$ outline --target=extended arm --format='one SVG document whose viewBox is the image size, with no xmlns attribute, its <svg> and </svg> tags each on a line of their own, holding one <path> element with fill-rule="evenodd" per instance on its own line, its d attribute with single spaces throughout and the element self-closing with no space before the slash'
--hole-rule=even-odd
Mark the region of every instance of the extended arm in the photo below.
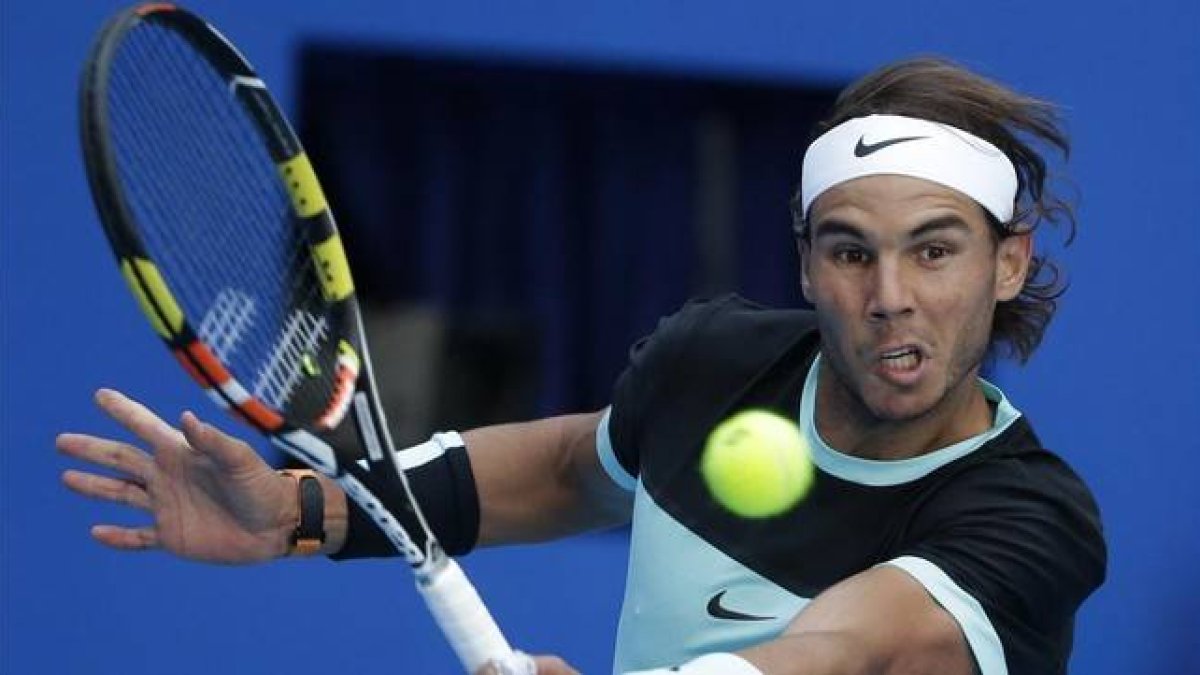
<svg viewBox="0 0 1200 675">
<path fill-rule="evenodd" d="M 433 529 L 448 551 L 459 554 L 480 545 L 542 541 L 628 520 L 631 499 L 608 478 L 598 461 L 594 441 L 599 412 L 487 427 L 458 434 L 437 434 L 428 442 L 398 452 L 402 462 L 407 463 L 409 483 Z M 360 511 L 352 508 L 347 545 L 337 557 L 383 556 L 391 549 Z"/>
<path fill-rule="evenodd" d="M 862 572 L 829 588 L 805 607 L 779 637 L 730 654 L 710 654 L 670 668 L 641 671 L 629 675 L 969 675 L 976 672 L 973 657 L 955 619 L 929 596 L 923 586 L 901 569 L 886 565 Z"/>
<path fill-rule="evenodd" d="M 480 500 L 480 545 L 547 540 L 587 530 L 616 525 L 629 521 L 631 496 L 613 484 L 601 467 L 595 447 L 595 433 L 603 412 L 569 415 L 530 422 L 481 428 L 464 434 Z"/>
<path fill-rule="evenodd" d="M 768 675 L 888 674 L 893 675 L 936 673 L 943 675 L 969 675 L 974 672 L 974 663 L 965 639 L 955 619 L 933 599 L 918 582 L 901 569 L 884 565 L 861 573 L 837 584 L 814 599 L 796 618 L 779 638 L 747 649 L 740 654 Z"/>
<path fill-rule="evenodd" d="M 247 445 L 186 413 L 178 431 L 142 405 L 114 391 L 100 391 L 95 399 L 104 411 L 137 436 L 150 451 L 122 442 L 83 434 L 62 434 L 56 444 L 63 453 L 116 473 L 108 476 L 94 471 L 67 470 L 62 477 L 67 486 L 84 495 L 145 510 L 153 517 L 153 525 L 137 527 L 97 525 L 92 535 L 102 543 L 123 550 L 162 548 L 185 558 L 224 563 L 251 563 L 279 557 L 287 553 L 287 542 L 298 517 L 298 495 L 293 481 L 280 476 Z M 543 540 L 579 531 L 620 523 L 629 517 L 629 497 L 606 478 L 595 454 L 594 438 L 599 412 L 480 429 L 465 433 L 481 506 L 480 544 Z M 347 534 L 347 499 L 336 484 L 324 478 L 326 554 L 341 549 Z"/>
</svg>

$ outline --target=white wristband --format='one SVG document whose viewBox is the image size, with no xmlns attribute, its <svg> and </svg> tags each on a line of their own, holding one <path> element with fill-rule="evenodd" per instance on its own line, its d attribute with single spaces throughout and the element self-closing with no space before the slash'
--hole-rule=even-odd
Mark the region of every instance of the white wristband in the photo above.
<svg viewBox="0 0 1200 675">
<path fill-rule="evenodd" d="M 709 653 L 675 667 L 629 672 L 624 675 L 764 675 L 759 669 L 738 655 L 730 653 Z"/>
</svg>

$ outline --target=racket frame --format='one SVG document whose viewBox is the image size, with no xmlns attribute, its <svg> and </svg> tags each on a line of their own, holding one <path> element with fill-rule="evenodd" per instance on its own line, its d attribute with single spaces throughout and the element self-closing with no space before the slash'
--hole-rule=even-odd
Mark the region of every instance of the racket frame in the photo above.
<svg viewBox="0 0 1200 675">
<path fill-rule="evenodd" d="M 416 502 L 397 457 L 377 390 L 361 317 L 337 228 L 315 175 L 292 128 L 251 65 L 228 39 L 199 16 L 169 3 L 147 3 L 126 9 L 109 20 L 96 39 L 83 74 L 80 92 L 81 138 L 89 184 L 103 228 L 127 281 L 150 323 L 183 367 L 217 403 L 268 437 L 275 446 L 334 480 L 373 519 L 412 568 L 420 592 L 466 670 L 471 673 L 490 662 L 513 672 L 528 670 L 527 660 L 514 653 L 457 562 L 445 555 Z M 281 176 L 309 242 L 321 242 L 326 252 L 313 251 L 325 300 L 336 302 L 335 330 L 350 346 L 361 365 L 337 412 L 325 429 L 291 421 L 248 392 L 194 331 L 148 252 L 122 188 L 108 130 L 108 75 L 117 49 L 126 33 L 150 21 L 175 31 L 227 79 L 231 91 L 254 120 L 272 160 L 281 166 L 294 161 L 300 190 Z M 350 408 L 367 467 L 336 450 L 327 438 L 343 425 L 346 411 Z M 401 487 L 404 495 L 403 522 L 385 507 L 371 486 L 380 484 Z M 319 204 L 301 203 L 316 198 Z"/>
</svg>

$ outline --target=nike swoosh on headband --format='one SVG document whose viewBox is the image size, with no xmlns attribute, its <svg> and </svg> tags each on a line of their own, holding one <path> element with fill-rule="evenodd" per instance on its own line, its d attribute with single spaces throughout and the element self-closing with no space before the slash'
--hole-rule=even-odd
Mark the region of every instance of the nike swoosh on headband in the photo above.
<svg viewBox="0 0 1200 675">
<path fill-rule="evenodd" d="M 905 142 L 929 138 L 926 136 L 915 136 L 899 137 L 886 140 L 871 144 L 864 143 L 864 137 L 860 137 L 854 149 L 854 155 L 860 158 L 865 157 L 873 153 L 893 145 Z"/>
<path fill-rule="evenodd" d="M 710 598 L 707 604 L 707 613 L 714 618 L 741 621 L 763 621 L 775 619 L 777 617 L 754 615 L 745 613 L 730 609 L 722 606 L 721 600 L 728 590 L 721 590 Z"/>
</svg>

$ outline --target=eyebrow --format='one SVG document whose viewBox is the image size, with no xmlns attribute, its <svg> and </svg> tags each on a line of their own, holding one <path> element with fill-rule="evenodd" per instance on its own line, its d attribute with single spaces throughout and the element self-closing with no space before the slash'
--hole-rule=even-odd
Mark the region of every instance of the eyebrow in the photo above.
<svg viewBox="0 0 1200 675">
<path fill-rule="evenodd" d="M 841 235 L 847 236 L 858 239 L 866 239 L 861 229 L 845 221 L 837 219 L 828 219 L 830 220 L 820 221 L 813 226 L 813 239 L 815 240 L 827 237 Z"/>
<path fill-rule="evenodd" d="M 934 232 L 946 230 L 958 230 L 968 234 L 971 228 L 962 218 L 957 215 L 946 215 L 935 218 L 924 223 L 913 230 L 909 234 L 909 239 L 916 239 Z"/>
<path fill-rule="evenodd" d="M 969 225 L 959 216 L 951 214 L 934 218 L 921 224 L 907 234 L 907 239 L 917 239 L 935 232 L 947 230 L 957 230 L 965 233 L 970 231 Z M 834 218 L 817 223 L 814 227 L 814 240 L 834 236 L 840 235 L 862 240 L 867 238 L 863 230 L 859 227 L 843 220 Z"/>
</svg>

